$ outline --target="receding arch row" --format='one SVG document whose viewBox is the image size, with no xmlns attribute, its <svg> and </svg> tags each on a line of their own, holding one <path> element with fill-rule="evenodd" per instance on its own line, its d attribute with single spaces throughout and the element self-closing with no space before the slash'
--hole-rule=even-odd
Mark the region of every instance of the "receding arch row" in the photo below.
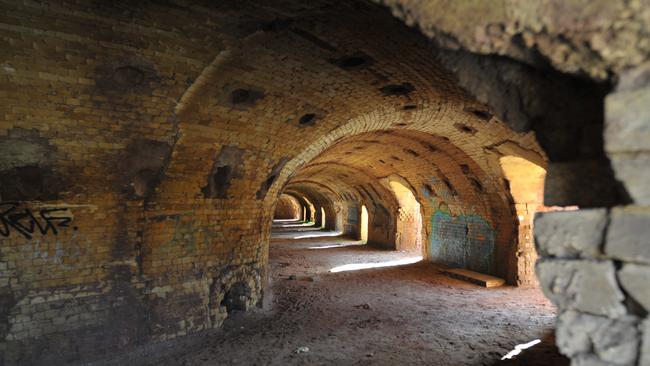
<svg viewBox="0 0 650 366">
<path fill-rule="evenodd" d="M 521 186 L 522 176 L 513 175 L 513 161 L 529 161 L 516 155 L 510 158 L 496 154 L 482 162 L 487 167 L 499 166 L 497 171 L 484 171 L 478 163 L 444 137 L 414 130 L 392 129 L 362 133 L 341 139 L 298 170 L 287 183 L 287 189 L 299 189 L 308 184 L 311 190 L 327 191 L 328 203 L 336 206 L 337 220 L 350 221 L 346 231 L 360 232 L 357 221 L 361 206 L 367 206 L 370 224 L 369 243 L 395 249 L 403 236 L 413 241 L 423 238 L 422 255 L 433 261 L 501 276 L 516 284 L 526 284 L 534 280 L 530 277 L 532 261 L 520 261 L 524 244 L 521 239 L 530 235 L 530 227 L 520 221 L 521 199 L 530 199 L 532 193 L 524 198 L 517 191 L 514 198 L 511 189 L 513 185 Z M 411 191 L 415 204 L 404 207 L 390 181 L 404 187 L 402 191 Z M 405 235 L 401 220 L 422 220 L 414 218 L 425 218 L 417 224 L 421 227 L 419 235 Z M 541 205 L 542 186 L 538 184 L 528 190 L 537 194 L 535 204 Z M 543 168 L 536 165 L 540 160 L 527 163 L 537 167 L 538 179 L 543 177 Z M 374 227 L 383 228 L 380 235 L 373 232 Z M 353 193 L 346 197 L 342 192 Z M 350 226 L 358 225 L 353 231 Z"/>
</svg>

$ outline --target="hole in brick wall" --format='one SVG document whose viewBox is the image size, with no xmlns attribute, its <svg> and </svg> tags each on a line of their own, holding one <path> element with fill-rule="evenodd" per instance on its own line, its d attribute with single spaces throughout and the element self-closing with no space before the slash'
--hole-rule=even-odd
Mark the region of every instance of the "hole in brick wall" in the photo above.
<svg viewBox="0 0 650 366">
<path fill-rule="evenodd" d="M 482 120 L 486 121 L 491 119 L 492 118 L 492 114 L 487 111 L 473 108 L 465 108 L 465 111 L 472 113 L 473 115 Z"/>
<path fill-rule="evenodd" d="M 121 158 L 118 170 L 122 186 L 122 192 L 132 198 L 144 198 L 145 200 L 153 193 L 160 182 L 161 174 L 171 153 L 171 147 L 168 143 L 160 141 L 145 139 L 138 139 L 133 141 L 128 145 L 127 150 L 123 157 Z"/>
<path fill-rule="evenodd" d="M 406 82 L 401 84 L 389 84 L 379 89 L 384 95 L 389 96 L 407 96 L 415 90 L 411 83 Z"/>
<path fill-rule="evenodd" d="M 227 198 L 227 191 L 230 185 L 233 173 L 233 168 L 228 165 L 224 166 L 219 166 L 214 173 L 211 178 L 211 197 L 216 198 Z"/>
<path fill-rule="evenodd" d="M 367 61 L 363 58 L 359 57 L 349 57 L 342 60 L 341 65 L 342 66 L 347 68 L 351 68 L 356 67 L 363 65 Z"/>
<path fill-rule="evenodd" d="M 304 115 L 300 117 L 299 122 L 300 125 L 310 125 L 315 123 L 316 119 L 316 114 L 312 113 L 307 113 L 309 114 L 304 114 Z"/>
<path fill-rule="evenodd" d="M 385 160 L 380 159 L 378 161 L 383 164 L 387 163 L 384 161 Z"/>
<path fill-rule="evenodd" d="M 266 195 L 268 191 L 275 181 L 283 168 L 290 159 L 286 157 L 283 157 L 275 164 L 271 170 L 271 172 L 265 181 L 261 185 L 259 189 L 256 194 L 257 199 L 263 199 Z"/>
<path fill-rule="evenodd" d="M 460 166 L 461 170 L 464 174 L 468 174 L 470 173 L 470 169 L 468 165 L 464 164 L 461 164 Z"/>
<path fill-rule="evenodd" d="M 405 152 L 415 157 L 419 157 L 421 155 L 415 151 L 411 149 L 404 149 Z"/>
<path fill-rule="evenodd" d="M 460 131 L 464 133 L 472 134 L 472 135 L 476 133 L 477 131 L 476 129 L 470 126 L 463 124 L 457 123 L 453 125 Z"/>
<path fill-rule="evenodd" d="M 479 193 L 483 193 L 484 191 L 484 189 L 482 185 L 478 180 L 474 178 L 470 178 L 470 181 L 473 186 Z"/>
<path fill-rule="evenodd" d="M 231 91 L 229 96 L 231 105 L 242 106 L 251 106 L 259 100 L 264 97 L 264 93 L 260 91 L 256 90 L 242 88 L 238 88 Z"/>
<path fill-rule="evenodd" d="M 144 80 L 145 76 L 144 72 L 136 67 L 130 66 L 123 66 L 115 69 L 113 77 L 114 81 L 118 84 L 122 86 L 137 86 L 142 84 Z"/>
<path fill-rule="evenodd" d="M 404 107 L 403 105 L 403 110 L 413 110 L 417 109 L 417 106 L 415 105 L 405 105 Z"/>
<path fill-rule="evenodd" d="M 425 184 L 423 187 L 423 189 L 426 195 L 430 196 L 434 196 L 435 194 L 433 188 L 430 184 Z"/>
<path fill-rule="evenodd" d="M 258 198 L 262 198 L 266 193 L 273 183 L 277 177 L 276 175 L 271 175 L 264 181 L 260 189 L 257 194 Z"/>
<path fill-rule="evenodd" d="M 227 290 L 220 305 L 225 307 L 229 313 L 232 311 L 243 311 L 247 310 L 248 306 L 248 301 L 251 297 L 252 293 L 250 288 L 248 284 L 244 282 L 238 282 L 233 285 L 229 290 Z"/>
<path fill-rule="evenodd" d="M 433 145 L 428 143 L 424 143 L 424 145 L 427 149 L 428 151 L 432 152 L 436 152 L 439 150 Z"/>
<path fill-rule="evenodd" d="M 459 194 L 447 178 L 443 178 L 443 182 L 449 191 L 452 196 L 456 196 Z"/>
<path fill-rule="evenodd" d="M 369 66 L 374 63 L 374 60 L 368 56 L 362 53 L 356 53 L 352 55 L 345 56 L 335 60 L 331 60 L 329 61 L 343 69 L 348 70 L 361 69 Z"/>
<path fill-rule="evenodd" d="M 158 181 L 158 175 L 159 171 L 151 169 L 142 169 L 136 173 L 132 183 L 131 181 L 131 193 L 137 197 L 143 197 L 147 196 L 151 192 Z"/>
<path fill-rule="evenodd" d="M 403 160 L 398 157 L 396 156 L 391 156 L 392 159 L 396 161 L 401 161 Z"/>
<path fill-rule="evenodd" d="M 237 89 L 231 92 L 231 102 L 234 104 L 240 104 L 248 102 L 251 95 L 249 90 L 243 89 Z"/>
<path fill-rule="evenodd" d="M 207 184 L 202 190 L 205 198 L 228 198 L 228 190 L 231 185 L 232 179 L 241 177 L 241 172 L 238 170 L 241 165 L 245 151 L 235 146 L 224 146 L 216 157 L 211 172 L 208 176 L 208 180 Z"/>
<path fill-rule="evenodd" d="M 407 124 L 405 123 L 397 123 L 396 126 L 401 126 L 399 127 L 407 126 Z"/>
</svg>

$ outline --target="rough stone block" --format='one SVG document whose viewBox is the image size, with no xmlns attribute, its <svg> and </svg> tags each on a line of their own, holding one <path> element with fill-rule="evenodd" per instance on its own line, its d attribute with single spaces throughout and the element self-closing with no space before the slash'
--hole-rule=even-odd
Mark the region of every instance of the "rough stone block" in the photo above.
<svg viewBox="0 0 650 366">
<path fill-rule="evenodd" d="M 625 264 L 623 268 L 618 273 L 619 280 L 626 292 L 647 310 L 650 311 L 650 286 L 647 284 L 650 279 L 650 266 L 634 264 Z"/>
<path fill-rule="evenodd" d="M 537 213 L 534 224 L 535 241 L 539 254 L 543 256 L 554 256 L 564 258 L 586 257 L 591 258 L 597 257 L 601 252 L 601 245 L 603 241 L 604 229 L 607 222 L 607 209 L 587 209 L 587 210 L 553 212 Z"/>
<path fill-rule="evenodd" d="M 625 186 L 628 192 L 635 202 L 641 204 L 650 204 L 650 187 L 647 183 L 650 179 L 650 170 L 646 169 L 650 166 L 650 115 L 647 110 L 650 103 L 650 88 L 648 80 L 650 73 L 650 64 L 626 72 L 622 74 L 616 92 L 609 94 L 605 101 L 605 148 L 611 161 L 616 176 Z"/>
<path fill-rule="evenodd" d="M 559 315 L 556 334 L 558 347 L 562 353 L 580 361 L 575 363 L 582 365 L 634 365 L 637 359 L 639 343 L 639 332 L 637 328 L 638 321 L 637 317 L 627 316 L 617 319 L 611 319 L 604 317 L 585 314 L 573 311 L 569 311 Z"/>
<path fill-rule="evenodd" d="M 624 90 L 618 90 L 614 93 L 608 95 L 605 100 L 605 148 L 609 152 L 650 151 L 650 114 L 647 113 L 650 105 L 650 87 L 646 86 Z"/>
<path fill-rule="evenodd" d="M 635 203 L 645 205 L 650 205 L 650 185 L 648 185 L 650 178 L 650 151 L 646 152 L 636 152 L 614 153 L 609 153 L 609 157 L 616 176 L 624 185 L 628 193 Z"/>
<path fill-rule="evenodd" d="M 639 366 L 650 366 L 650 318 L 647 318 L 642 324 L 640 328 L 642 330 L 643 334 L 642 347 L 641 345 L 640 355 Z"/>
<path fill-rule="evenodd" d="M 609 256 L 627 261 L 650 263 L 650 207 L 630 206 L 613 208 L 610 214 L 610 222 L 607 234 L 606 241 L 605 252 Z"/>
<path fill-rule="evenodd" d="M 626 309 L 622 303 L 624 296 L 618 286 L 615 276 L 615 268 L 612 262 L 608 261 L 582 260 L 540 260 L 536 266 L 537 274 L 544 292 L 549 299 L 562 310 L 578 310 L 588 313 L 607 316 L 615 318 L 626 314 Z"/>
</svg>

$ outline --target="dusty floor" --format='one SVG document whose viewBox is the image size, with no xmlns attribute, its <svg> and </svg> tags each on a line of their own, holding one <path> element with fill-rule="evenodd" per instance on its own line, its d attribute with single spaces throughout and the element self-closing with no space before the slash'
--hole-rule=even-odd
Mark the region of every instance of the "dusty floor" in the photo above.
<svg viewBox="0 0 650 366">
<path fill-rule="evenodd" d="M 537 289 L 520 289 L 509 287 L 486 289 L 453 279 L 439 273 L 433 265 L 424 262 L 395 266 L 330 273 L 333 268 L 350 269 L 350 264 L 370 263 L 387 265 L 417 260 L 414 254 L 376 250 L 325 232 L 318 232 L 306 227 L 296 228 L 286 227 L 274 232 L 270 253 L 271 296 L 267 300 L 267 309 L 233 314 L 220 330 L 183 338 L 176 342 L 156 346 L 113 360 L 110 364 L 147 365 L 485 365 L 569 365 L 568 361 L 557 354 L 552 337 L 555 313 L 553 308 Z M 508 362 L 499 360 L 516 345 L 538 339 L 543 341 Z M 309 352 L 299 352 L 300 347 L 308 347 Z"/>
</svg>

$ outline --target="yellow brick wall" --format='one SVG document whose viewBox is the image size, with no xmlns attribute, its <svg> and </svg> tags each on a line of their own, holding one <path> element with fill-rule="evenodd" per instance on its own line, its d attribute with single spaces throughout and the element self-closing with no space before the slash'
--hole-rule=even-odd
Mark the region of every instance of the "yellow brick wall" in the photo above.
<svg viewBox="0 0 650 366">
<path fill-rule="evenodd" d="M 8 304 L 0 312 L 0 348 L 7 364 L 87 360 L 110 351 L 219 326 L 225 316 L 224 299 L 231 286 L 247 286 L 253 294 L 244 307 L 257 306 L 265 280 L 270 226 L 277 197 L 283 188 L 304 193 L 318 208 L 325 207 L 328 229 L 344 229 L 349 207 L 364 202 L 374 216 L 374 208 L 358 187 L 373 186 L 387 211 L 394 215 L 398 206 L 388 190 L 370 178 L 395 173 L 407 179 L 422 202 L 426 236 L 431 234 L 431 218 L 441 203 L 423 195 L 427 183 L 436 195 L 446 195 L 439 171 L 443 173 L 459 194 L 444 201 L 452 215 L 475 214 L 484 216 L 495 230 L 499 258 L 512 258 L 517 241 L 514 218 L 498 164 L 500 142 L 512 141 L 533 154 L 542 155 L 532 135 L 514 133 L 498 120 L 472 112 L 486 108 L 470 99 L 430 56 L 426 43 L 380 9 L 342 5 L 322 11 L 320 1 L 273 11 L 206 3 L 174 7 L 144 3 L 124 5 L 101 1 L 73 2 L 6 2 L 1 4 L 0 145 L 8 157 L 0 161 L 0 169 L 11 178 L 2 189 L 3 210 L 15 207 L 16 220 L 25 225 L 48 220 L 21 215 L 43 209 L 62 208 L 57 214 L 70 219 L 69 224 L 43 234 L 36 232 L 29 238 L 4 222 L 10 219 L 4 211 L 0 251 L 0 291 Z M 372 160 L 371 177 L 349 174 L 351 178 L 336 178 L 344 169 L 332 168 L 327 158 L 344 159 L 326 149 L 358 143 L 366 133 L 381 141 L 381 148 L 348 161 L 354 167 Z M 222 161 L 232 169 L 222 198 L 206 194 L 211 175 Z M 461 171 L 460 164 L 468 165 L 486 189 L 485 195 L 477 194 Z M 408 168 L 380 168 L 375 161 L 383 155 L 401 157 Z M 360 68 L 345 68 L 338 60 L 362 53 L 368 64 Z M 390 95 L 384 87 L 409 83 L 413 89 L 405 95 Z M 516 283 L 516 267 L 506 263 L 494 270 Z M 441 150 L 426 152 L 419 140 L 427 140 Z M 387 240 L 394 234 L 394 227 L 377 234 Z M 415 159 L 405 148 L 418 152 L 421 159 Z M 388 129 L 398 130 L 385 136 L 377 131 Z M 320 160 L 325 171 L 312 171 Z M 288 26 L 281 26 L 283 18 L 292 18 Z"/>
</svg>

